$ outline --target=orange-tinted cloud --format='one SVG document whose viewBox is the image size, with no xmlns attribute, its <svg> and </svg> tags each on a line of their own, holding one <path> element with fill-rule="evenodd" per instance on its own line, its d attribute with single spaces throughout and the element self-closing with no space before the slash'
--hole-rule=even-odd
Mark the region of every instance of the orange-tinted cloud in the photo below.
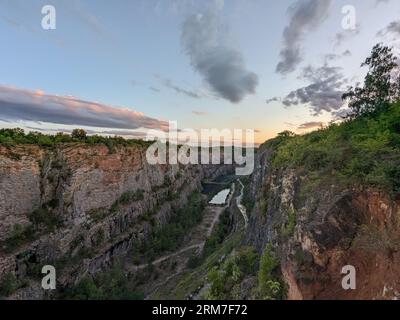
<svg viewBox="0 0 400 320">
<path fill-rule="evenodd" d="M 34 121 L 66 125 L 71 125 L 121 129 L 134 129 L 143 128 L 164 130 L 168 130 L 168 122 L 145 116 L 143 113 L 124 108 L 120 108 L 95 102 L 87 101 L 70 96 L 62 96 L 47 94 L 42 91 L 35 91 L 3 86 L 0 86 L 0 119 L 12 121 Z"/>
</svg>

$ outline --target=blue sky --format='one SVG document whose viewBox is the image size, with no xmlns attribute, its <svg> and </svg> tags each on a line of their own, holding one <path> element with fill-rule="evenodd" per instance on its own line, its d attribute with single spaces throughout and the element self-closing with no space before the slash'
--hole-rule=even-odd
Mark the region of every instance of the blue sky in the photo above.
<svg viewBox="0 0 400 320">
<path fill-rule="evenodd" d="M 343 88 L 361 79 L 363 74 L 359 67 L 375 43 L 382 42 L 396 46 L 400 30 L 385 30 L 391 22 L 400 21 L 400 3 L 395 0 L 382 1 L 374 0 L 296 0 L 278 1 L 256 0 L 211 0 L 207 1 L 181 0 L 115 0 L 0 0 L 0 36 L 3 42 L 0 64 L 0 124 L 7 127 L 39 128 L 45 130 L 66 129 L 79 126 L 95 131 L 128 130 L 142 130 L 142 125 L 149 127 L 163 127 L 168 120 L 177 120 L 180 128 L 249 128 L 257 130 L 256 141 L 261 142 L 284 130 L 304 132 L 301 128 L 311 129 L 334 118 L 339 108 L 335 99 Z M 41 25 L 41 8 L 49 3 L 56 8 L 57 30 L 42 30 Z M 286 48 L 291 55 L 298 47 L 301 59 L 287 72 L 277 72 L 277 66 L 282 60 L 281 51 Z M 356 10 L 357 26 L 353 32 L 342 29 L 342 7 L 351 4 Z M 321 86 L 321 91 L 304 90 L 308 97 L 300 99 L 299 90 L 314 83 Z M 46 104 L 46 114 L 26 111 Z M 285 44 L 284 28 L 289 28 L 289 43 Z M 57 110 L 63 103 L 67 105 L 66 110 L 75 116 Z M 229 77 L 216 76 L 215 70 L 223 70 Z M 144 113 L 118 113 L 120 108 Z M 99 125 L 93 120 L 84 122 L 95 113 Z M 124 119 L 131 119 L 136 125 L 126 125 Z M 60 117 L 50 116 L 55 107 Z M 332 105 L 328 107 L 325 99 L 332 98 Z M 70 105 L 78 106 L 80 111 L 76 112 Z M 83 120 L 75 120 L 84 112 Z M 115 122 L 103 121 L 105 116 Z M 207 29 L 202 35 L 199 28 Z"/>
</svg>

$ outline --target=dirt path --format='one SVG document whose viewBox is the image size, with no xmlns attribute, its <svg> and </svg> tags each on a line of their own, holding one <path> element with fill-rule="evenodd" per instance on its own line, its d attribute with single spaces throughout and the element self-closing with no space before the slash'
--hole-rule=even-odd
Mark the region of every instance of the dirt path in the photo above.
<svg viewBox="0 0 400 320">
<path fill-rule="evenodd" d="M 187 246 L 175 252 L 157 259 L 151 264 L 155 265 L 159 264 L 169 259 L 180 255 L 190 250 L 198 249 L 198 253 L 202 251 L 207 240 L 212 234 L 217 224 L 222 213 L 231 205 L 235 192 L 235 183 L 233 183 L 227 200 L 225 206 L 214 206 L 210 205 L 206 207 L 207 212 L 204 217 L 202 223 L 198 226 L 194 232 L 194 236 L 192 242 L 196 243 Z M 246 208 L 241 204 L 243 196 L 244 186 L 240 180 L 239 181 L 241 188 L 241 193 L 235 198 L 237 206 L 243 217 L 245 223 L 245 227 L 247 227 L 248 219 L 246 212 Z M 183 272 L 182 268 L 157 284 L 147 295 L 145 299 L 150 297 L 169 281 Z M 130 270 L 136 271 L 147 267 L 147 263 L 139 266 L 135 266 Z"/>
<path fill-rule="evenodd" d="M 180 255 L 190 250 L 197 249 L 201 251 L 204 247 L 206 240 L 211 236 L 214 229 L 218 222 L 220 217 L 224 210 L 228 208 L 232 200 L 233 195 L 235 191 L 235 184 L 232 184 L 231 191 L 228 199 L 226 205 L 222 207 L 214 206 L 206 206 L 207 213 L 203 220 L 203 222 L 198 226 L 198 230 L 192 233 L 202 236 L 196 243 L 189 245 L 177 251 L 167 255 L 161 257 L 153 261 L 151 265 L 157 265 L 169 259 Z M 127 271 L 130 273 L 138 271 L 146 268 L 149 265 L 147 264 L 136 265 L 130 266 Z"/>
<path fill-rule="evenodd" d="M 210 206 L 209 205 L 209 209 L 214 210 L 215 213 L 214 218 L 210 227 L 207 233 L 207 238 L 211 236 L 214 229 L 216 225 L 219 221 L 220 215 L 230 206 L 232 199 L 233 196 L 235 192 L 235 184 L 233 183 L 231 187 L 231 190 L 229 194 L 228 198 L 224 207 Z"/>
<path fill-rule="evenodd" d="M 248 220 L 247 211 L 245 207 L 242 203 L 244 189 L 244 185 L 242 183 L 240 179 L 238 179 L 239 182 L 241 186 L 241 190 L 240 195 L 236 198 L 236 202 L 237 206 L 243 217 L 245 224 L 245 229 L 247 228 L 248 224 Z"/>
<path fill-rule="evenodd" d="M 159 258 L 155 260 L 150 264 L 154 265 L 157 265 L 171 258 L 179 255 L 193 249 L 200 249 L 204 246 L 204 242 L 199 244 L 195 244 L 181 249 L 180 250 L 165 256 Z M 128 272 L 132 272 L 144 269 L 149 265 L 147 264 L 143 264 L 139 265 L 135 265 L 128 268 Z"/>
</svg>

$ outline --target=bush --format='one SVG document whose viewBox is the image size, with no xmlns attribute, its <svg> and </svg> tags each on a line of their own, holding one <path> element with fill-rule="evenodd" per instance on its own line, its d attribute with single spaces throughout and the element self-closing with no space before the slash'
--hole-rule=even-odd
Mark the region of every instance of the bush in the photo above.
<svg viewBox="0 0 400 320">
<path fill-rule="evenodd" d="M 286 225 L 283 230 L 282 235 L 285 239 L 286 238 L 293 236 L 295 229 L 297 221 L 296 211 L 292 210 L 288 213 L 288 221 Z"/>
<path fill-rule="evenodd" d="M 400 150 L 399 146 L 400 140 L 395 123 L 400 123 L 400 103 L 390 105 L 388 110 L 373 115 L 346 121 L 339 125 L 334 124 L 326 128 L 301 136 L 290 137 L 284 140 L 277 138 L 266 143 L 269 147 L 274 148 L 272 163 L 273 170 L 282 170 L 286 168 L 302 170 L 309 176 L 317 176 L 320 182 L 324 179 L 333 178 L 338 183 L 349 185 L 357 185 L 372 186 L 396 194 L 399 190 L 399 178 Z"/>
<path fill-rule="evenodd" d="M 0 284 L 0 296 L 7 297 L 14 293 L 18 288 L 19 287 L 19 283 L 17 279 L 14 274 L 10 273 L 7 273 L 2 280 Z"/>
<path fill-rule="evenodd" d="M 95 135 L 91 136 L 87 136 L 86 132 L 82 129 L 76 129 L 72 131 L 71 135 L 60 133 L 53 135 L 43 134 L 39 132 L 32 132 L 25 134 L 24 130 L 19 128 L 15 128 L 13 129 L 0 129 L 0 144 L 6 147 L 12 147 L 18 145 L 39 145 L 45 147 L 49 147 L 61 143 L 69 143 L 78 142 L 90 145 L 102 144 L 107 146 L 111 152 L 115 151 L 116 146 L 136 146 L 145 147 L 149 146 L 153 142 L 142 141 L 144 140 L 126 139 L 119 137 L 106 137 Z"/>
<path fill-rule="evenodd" d="M 144 295 L 136 290 L 133 283 L 126 275 L 121 265 L 117 263 L 115 266 L 106 272 L 101 273 L 94 278 L 86 277 L 75 286 L 67 290 L 61 297 L 62 299 L 83 300 L 140 300 L 144 299 Z"/>
<path fill-rule="evenodd" d="M 25 227 L 21 225 L 17 224 L 15 225 L 14 225 L 12 229 L 11 236 L 3 242 L 2 246 L 3 250 L 7 253 L 9 253 L 23 244 L 32 240 L 33 240 L 34 236 L 34 231 L 32 227 L 33 226 L 27 226 Z"/>
<path fill-rule="evenodd" d="M 74 129 L 71 134 L 71 136 L 73 139 L 82 140 L 82 141 L 86 139 L 87 135 L 86 131 L 82 129 Z"/>
<path fill-rule="evenodd" d="M 218 245 L 220 245 L 224 240 L 229 233 L 231 229 L 230 211 L 227 208 L 221 215 L 218 223 L 217 228 L 209 238 L 207 239 L 202 253 L 203 259 L 210 255 L 210 254 L 214 252 Z"/>
<path fill-rule="evenodd" d="M 205 204 L 200 193 L 194 193 L 189 197 L 188 202 L 185 207 L 177 211 L 166 225 L 161 228 L 156 229 L 150 236 L 147 242 L 142 244 L 141 245 L 139 250 L 148 260 L 165 252 L 169 251 L 173 251 L 179 248 L 182 244 L 188 232 L 202 220 L 205 207 Z"/>
<path fill-rule="evenodd" d="M 44 206 L 40 208 L 31 213 L 29 217 L 34 226 L 39 229 L 42 228 L 47 232 L 51 232 L 62 225 L 62 221 L 61 220 L 55 213 L 51 211 L 45 206 Z M 51 204 L 54 205 L 54 203 Z"/>
<path fill-rule="evenodd" d="M 276 275 L 279 262 L 275 256 L 272 250 L 272 246 L 268 245 L 265 249 L 260 261 L 260 266 L 258 276 L 258 281 L 259 283 L 258 288 L 260 299 L 268 300 L 283 299 L 283 286 L 282 284 Z"/>
<path fill-rule="evenodd" d="M 223 264 L 219 267 L 215 266 L 209 272 L 207 277 L 210 284 L 210 288 L 206 295 L 206 299 L 217 300 L 221 300 L 240 299 L 240 284 L 246 275 L 248 276 L 254 273 L 258 256 L 253 247 L 242 247 L 227 258 Z"/>
</svg>

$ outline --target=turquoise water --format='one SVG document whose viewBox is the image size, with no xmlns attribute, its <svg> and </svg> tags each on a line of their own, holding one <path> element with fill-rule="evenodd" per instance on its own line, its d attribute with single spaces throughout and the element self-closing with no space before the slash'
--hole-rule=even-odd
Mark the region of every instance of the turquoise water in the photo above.
<svg viewBox="0 0 400 320">
<path fill-rule="evenodd" d="M 225 204 L 230 191 L 230 189 L 225 189 L 219 192 L 219 193 L 215 195 L 209 203 L 215 205 L 221 205 Z"/>
</svg>

